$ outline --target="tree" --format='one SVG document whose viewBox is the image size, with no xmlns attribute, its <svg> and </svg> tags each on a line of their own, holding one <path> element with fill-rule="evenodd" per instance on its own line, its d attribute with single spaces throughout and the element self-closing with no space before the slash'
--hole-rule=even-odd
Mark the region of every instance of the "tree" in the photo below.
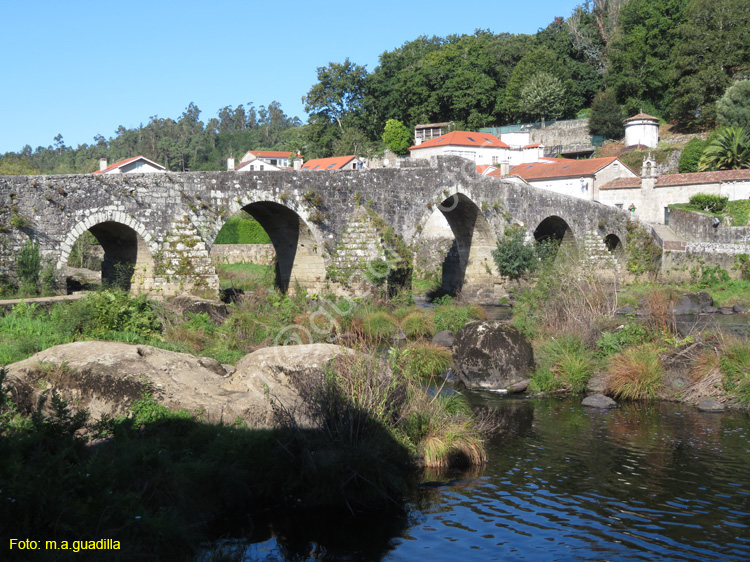
<svg viewBox="0 0 750 562">
<path fill-rule="evenodd" d="M 600 92 L 594 99 L 591 109 L 588 126 L 590 134 L 603 136 L 609 139 L 621 139 L 624 135 L 624 127 L 623 123 L 624 117 L 622 109 L 617 103 L 614 93 L 610 92 Z"/>
<path fill-rule="evenodd" d="M 527 80 L 520 92 L 519 109 L 522 113 L 532 116 L 534 120 L 557 119 L 562 115 L 565 109 L 566 97 L 565 89 L 561 80 L 545 72 L 538 72 Z"/>
<path fill-rule="evenodd" d="M 353 63 L 347 58 L 344 63 L 329 63 L 327 67 L 318 67 L 317 72 L 318 83 L 314 85 L 302 99 L 305 104 L 305 111 L 328 120 L 343 129 L 347 120 L 351 120 L 361 113 L 364 96 L 364 86 L 367 73 L 365 67 Z"/>
<path fill-rule="evenodd" d="M 408 151 L 409 146 L 411 145 L 412 137 L 411 132 L 401 121 L 394 119 L 389 119 L 386 123 L 383 133 L 382 139 L 388 149 L 398 155 L 405 155 Z"/>
<path fill-rule="evenodd" d="M 505 91 L 504 108 L 508 117 L 512 120 L 529 119 L 534 117 L 520 109 L 521 92 L 531 78 L 541 72 L 557 78 L 562 82 L 565 92 L 573 91 L 573 86 L 570 82 L 568 70 L 563 59 L 556 53 L 546 47 L 540 47 L 528 53 L 520 62 L 513 71 Z M 578 104 L 566 95 L 563 101 L 563 115 L 572 116 L 578 108 L 573 107 Z"/>
<path fill-rule="evenodd" d="M 745 168 L 750 168 L 750 135 L 746 129 L 734 127 L 727 127 L 720 130 L 704 151 L 698 166 L 699 171 L 726 170 L 731 170 Z"/>
<path fill-rule="evenodd" d="M 685 10 L 688 0 L 629 0 L 624 2 L 619 14 L 618 31 L 609 45 L 608 54 L 610 64 L 605 79 L 608 89 L 614 91 L 619 102 L 627 104 L 631 115 L 643 111 L 662 114 L 665 104 L 665 93 L 670 85 L 670 73 L 668 64 L 671 54 L 679 40 L 677 30 L 685 18 Z"/>
<path fill-rule="evenodd" d="M 684 147 L 680 156 L 678 168 L 679 173 L 693 173 L 698 171 L 698 165 L 704 150 L 707 144 L 707 142 L 695 137 L 689 141 L 685 147 Z"/>
<path fill-rule="evenodd" d="M 734 83 L 717 102 L 716 106 L 717 122 L 721 125 L 727 127 L 740 127 L 750 132 L 750 80 L 742 80 Z"/>
<path fill-rule="evenodd" d="M 746 0 L 691 0 L 687 8 L 685 21 L 678 29 L 679 40 L 669 62 L 671 68 L 671 88 L 668 95 L 671 100 L 668 107 L 669 117 L 677 122 L 682 130 L 698 130 L 712 127 L 715 121 L 716 101 L 734 81 L 747 73 L 750 68 L 750 16 Z"/>
</svg>

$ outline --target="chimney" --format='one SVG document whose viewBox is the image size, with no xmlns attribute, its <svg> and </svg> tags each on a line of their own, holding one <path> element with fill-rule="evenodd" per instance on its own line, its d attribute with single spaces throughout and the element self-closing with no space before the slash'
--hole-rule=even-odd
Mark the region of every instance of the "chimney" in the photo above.
<svg viewBox="0 0 750 562">
<path fill-rule="evenodd" d="M 500 175 L 503 177 L 508 176 L 510 171 L 510 163 L 506 161 L 507 162 L 501 162 L 500 165 Z"/>
<path fill-rule="evenodd" d="M 107 158 L 100 158 L 99 161 L 99 171 L 101 171 L 105 170 L 108 166 L 108 162 Z"/>
<path fill-rule="evenodd" d="M 296 171 L 301 170 L 303 163 L 304 163 L 302 157 L 298 155 L 294 160 L 293 165 L 293 169 Z"/>
<path fill-rule="evenodd" d="M 235 160 L 233 157 L 229 157 L 227 160 L 227 171 L 234 171 L 235 169 Z"/>
</svg>

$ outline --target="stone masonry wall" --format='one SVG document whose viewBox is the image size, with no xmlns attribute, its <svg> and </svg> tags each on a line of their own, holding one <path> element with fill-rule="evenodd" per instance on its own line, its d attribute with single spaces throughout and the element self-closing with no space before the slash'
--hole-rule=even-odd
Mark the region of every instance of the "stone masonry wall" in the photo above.
<svg viewBox="0 0 750 562">
<path fill-rule="evenodd" d="M 275 259 L 275 251 L 272 244 L 216 244 L 211 247 L 210 256 L 214 263 L 234 264 L 232 263 L 252 263 L 262 265 L 272 265 Z"/>
<path fill-rule="evenodd" d="M 170 294 L 202 287 L 212 291 L 219 284 L 208 255 L 215 238 L 227 219 L 242 208 L 252 208 L 267 219 L 264 225 L 278 252 L 283 249 L 290 259 L 291 277 L 318 290 L 324 287 L 332 253 L 357 207 L 364 206 L 383 219 L 408 246 L 415 245 L 435 206 L 461 217 L 471 217 L 476 223 L 458 225 L 470 242 L 473 228 L 487 245 L 488 231 L 500 236 L 508 224 L 519 223 L 530 233 L 546 218 L 554 215 L 566 221 L 579 245 L 589 232 L 598 232 L 601 237 L 612 234 L 625 241 L 626 212 L 534 188 L 519 179 L 478 177 L 473 162 L 454 157 L 432 159 L 429 167 L 335 172 L 198 172 L 159 174 L 23 176 L 0 176 L 0 275 L 14 276 L 16 254 L 28 238 L 38 241 L 43 258 L 62 268 L 77 238 L 90 227 L 105 228 L 116 223 L 138 238 L 153 260 L 139 269 L 154 278 L 142 281 L 145 288 Z M 468 263 L 466 271 L 480 272 L 483 280 L 488 266 Z M 479 212 L 465 213 L 466 205 L 474 205 Z M 475 254 L 463 247 L 464 260 Z"/>
<path fill-rule="evenodd" d="M 721 224 L 717 227 L 713 227 L 713 217 L 695 212 L 674 209 L 670 211 L 669 227 L 678 235 L 691 241 L 724 244 L 750 244 L 750 227 L 734 227 Z"/>
</svg>

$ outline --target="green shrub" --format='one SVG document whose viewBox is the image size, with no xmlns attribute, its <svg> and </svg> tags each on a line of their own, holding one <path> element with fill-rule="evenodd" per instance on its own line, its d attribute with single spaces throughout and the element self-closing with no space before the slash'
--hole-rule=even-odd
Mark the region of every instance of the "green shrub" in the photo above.
<svg viewBox="0 0 750 562">
<path fill-rule="evenodd" d="M 362 321 L 362 328 L 364 335 L 376 341 L 383 341 L 393 336 L 398 329 L 398 324 L 394 317 L 384 311 L 377 311 L 367 314 Z"/>
<path fill-rule="evenodd" d="M 38 293 L 38 289 L 42 267 L 40 252 L 38 243 L 34 240 L 28 239 L 23 245 L 16 257 L 16 272 L 18 277 L 21 292 Z"/>
<path fill-rule="evenodd" d="M 723 211 L 726 206 L 728 201 L 728 197 L 724 196 L 709 194 L 697 194 L 690 197 L 689 204 L 694 208 L 708 212 L 715 213 L 719 213 Z"/>
<path fill-rule="evenodd" d="M 218 234 L 215 240 L 214 244 L 267 244 L 271 243 L 270 237 L 258 222 L 252 216 L 245 212 L 241 212 L 229 218 Z"/>
<path fill-rule="evenodd" d="M 519 228 L 509 228 L 498 241 L 496 249 L 492 251 L 492 255 L 499 273 L 514 279 L 519 277 L 525 273 L 534 271 L 538 263 L 538 257 L 533 245 L 525 241 L 525 234 L 523 230 Z"/>
<path fill-rule="evenodd" d="M 642 343 L 648 338 L 648 331 L 644 325 L 632 323 L 628 323 L 616 331 L 603 333 L 596 342 L 597 354 L 602 357 L 607 357 L 620 352 L 625 348 Z"/>
<path fill-rule="evenodd" d="M 481 307 L 474 305 L 445 304 L 436 306 L 433 320 L 435 327 L 435 332 L 449 330 L 455 333 L 468 323 L 477 320 L 485 319 L 486 315 Z"/>
</svg>

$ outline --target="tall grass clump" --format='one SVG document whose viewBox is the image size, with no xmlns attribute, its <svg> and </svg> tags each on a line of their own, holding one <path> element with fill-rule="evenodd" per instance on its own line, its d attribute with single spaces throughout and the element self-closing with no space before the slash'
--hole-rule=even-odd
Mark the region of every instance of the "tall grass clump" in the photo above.
<svg viewBox="0 0 750 562">
<path fill-rule="evenodd" d="M 414 310 L 403 317 L 400 323 L 401 329 L 408 338 L 416 339 L 430 337 L 434 334 L 435 328 L 431 315 L 422 310 Z"/>
<path fill-rule="evenodd" d="M 750 344 L 746 341 L 731 339 L 722 346 L 721 352 L 720 365 L 721 371 L 724 375 L 724 386 L 726 390 L 735 395 L 740 402 L 746 404 L 750 404 Z"/>
<path fill-rule="evenodd" d="M 413 343 L 400 350 L 395 349 L 391 350 L 392 361 L 396 362 L 400 371 L 413 380 L 425 379 L 432 380 L 444 375 L 452 365 L 452 354 L 449 349 L 429 343 Z"/>
<path fill-rule="evenodd" d="M 579 335 L 573 334 L 564 334 L 555 338 L 544 341 L 538 348 L 535 353 L 539 366 L 532 377 L 531 383 L 533 388 L 540 391 L 566 390 L 572 392 L 583 392 L 596 367 L 596 363 L 591 350 L 587 348 Z"/>
<path fill-rule="evenodd" d="M 361 320 L 361 329 L 364 336 L 371 341 L 379 342 L 384 341 L 394 336 L 399 328 L 397 320 L 387 312 L 383 310 L 377 310 L 373 312 L 365 313 Z"/>
<path fill-rule="evenodd" d="M 425 388 L 408 360 L 409 352 L 402 351 L 392 354 L 390 365 L 371 354 L 362 352 L 338 357 L 326 373 L 323 383 L 315 383 L 308 380 L 301 384 L 303 399 L 307 413 L 327 437 L 344 443 L 349 447 L 345 458 L 335 460 L 338 469 L 351 471 L 345 480 L 373 471 L 378 473 L 377 479 L 386 478 L 389 471 L 381 464 L 384 459 L 391 465 L 407 451 L 409 464 L 415 462 L 434 467 L 466 466 L 485 462 L 486 456 L 481 434 L 475 423 L 469 406 L 460 395 L 446 395 L 441 392 L 432 392 Z M 359 463 L 356 470 L 352 463 Z"/>
<path fill-rule="evenodd" d="M 629 348 L 612 358 L 609 365 L 606 381 L 607 391 L 615 397 L 628 400 L 644 400 L 656 398 L 660 389 L 663 372 L 663 367 L 656 348 L 653 344 L 644 344 L 639 346 Z"/>
<path fill-rule="evenodd" d="M 443 297 L 437 300 L 434 309 L 433 321 L 436 332 L 447 330 L 454 332 L 458 332 L 463 326 L 470 322 L 477 320 L 484 320 L 486 317 L 484 310 L 478 305 L 456 303 L 449 297 Z"/>
</svg>

